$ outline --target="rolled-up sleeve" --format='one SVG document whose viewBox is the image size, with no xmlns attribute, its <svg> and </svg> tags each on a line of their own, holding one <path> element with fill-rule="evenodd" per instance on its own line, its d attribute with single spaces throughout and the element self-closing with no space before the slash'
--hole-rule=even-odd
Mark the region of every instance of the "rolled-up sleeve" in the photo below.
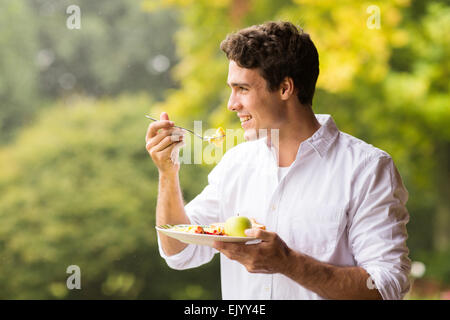
<svg viewBox="0 0 450 320">
<path fill-rule="evenodd" d="M 209 224 L 221 221 L 220 220 L 221 205 L 220 186 L 224 174 L 226 157 L 224 156 L 220 162 L 216 166 L 208 175 L 208 184 L 201 193 L 185 206 L 185 210 L 191 224 Z M 214 256 L 218 251 L 212 247 L 190 244 L 181 251 L 175 255 L 167 256 L 162 249 L 159 234 L 157 234 L 159 251 L 161 256 L 172 269 L 180 270 L 194 268 L 204 264 L 210 262 Z"/>
<path fill-rule="evenodd" d="M 383 299 L 402 299 L 409 290 L 410 285 L 408 276 L 410 271 L 411 262 L 408 256 L 409 252 L 406 242 L 408 236 L 406 226 L 409 220 L 409 214 L 406 208 L 408 193 L 402 182 L 401 178 L 390 156 L 385 154 L 370 158 L 357 178 L 354 186 L 357 193 L 352 220 L 349 229 L 349 244 L 352 249 L 357 265 L 365 269 L 375 285 L 368 288 L 378 289 Z"/>
</svg>

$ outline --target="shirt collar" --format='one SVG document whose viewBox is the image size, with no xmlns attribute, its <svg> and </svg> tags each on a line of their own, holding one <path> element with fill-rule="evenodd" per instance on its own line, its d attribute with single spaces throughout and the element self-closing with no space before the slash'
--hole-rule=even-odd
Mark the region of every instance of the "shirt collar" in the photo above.
<svg viewBox="0 0 450 320">
<path fill-rule="evenodd" d="M 324 155 L 335 140 L 337 138 L 339 131 L 331 115 L 325 114 L 315 114 L 316 118 L 321 126 L 313 135 L 302 143 L 299 147 L 296 158 L 298 158 L 300 153 L 300 149 L 303 144 L 309 145 L 312 149 L 316 151 L 320 157 L 323 157 Z M 272 154 L 275 157 L 275 151 L 273 146 L 268 149 L 267 142 L 267 137 L 260 139 L 260 140 Z"/>
<path fill-rule="evenodd" d="M 321 126 L 312 136 L 305 141 L 308 144 L 318 153 L 320 157 L 323 157 L 337 137 L 339 132 L 339 131 L 331 115 L 325 114 L 315 114 L 316 117 Z"/>
</svg>

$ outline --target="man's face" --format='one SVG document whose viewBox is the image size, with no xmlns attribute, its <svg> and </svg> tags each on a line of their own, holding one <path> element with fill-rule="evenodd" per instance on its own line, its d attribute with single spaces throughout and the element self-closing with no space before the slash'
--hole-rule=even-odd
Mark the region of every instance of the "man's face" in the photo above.
<svg viewBox="0 0 450 320">
<path fill-rule="evenodd" d="M 270 133 L 270 129 L 279 128 L 279 122 L 283 117 L 281 113 L 282 109 L 280 105 L 282 101 L 278 90 L 273 92 L 269 92 L 266 80 L 260 75 L 257 69 L 240 68 L 235 61 L 230 61 L 227 84 L 231 87 L 232 91 L 228 103 L 228 109 L 236 112 L 241 121 L 241 125 L 245 132 L 244 135 L 245 140 L 253 140 L 259 138 L 259 129 L 267 129 Z"/>
</svg>

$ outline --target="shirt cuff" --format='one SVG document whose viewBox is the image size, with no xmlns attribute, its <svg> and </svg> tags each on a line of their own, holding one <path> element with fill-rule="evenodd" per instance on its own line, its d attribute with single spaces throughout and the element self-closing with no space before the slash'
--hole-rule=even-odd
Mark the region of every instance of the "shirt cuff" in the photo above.
<svg viewBox="0 0 450 320">
<path fill-rule="evenodd" d="M 169 267 L 176 270 L 181 270 L 188 269 L 189 267 L 186 262 L 189 261 L 189 257 L 192 257 L 194 253 L 195 248 L 194 245 L 187 245 L 184 249 L 177 253 L 169 256 L 165 254 L 161 244 L 159 233 L 157 231 L 157 235 L 158 247 L 160 255 L 166 262 Z"/>
<path fill-rule="evenodd" d="M 410 290 L 410 285 L 409 280 L 407 276 L 397 271 L 393 271 L 394 274 L 390 271 L 385 270 L 383 267 L 375 266 L 363 267 L 370 276 L 370 277 L 367 281 L 367 285 L 369 289 L 378 289 L 384 301 L 385 300 L 401 300 L 406 294 Z"/>
</svg>

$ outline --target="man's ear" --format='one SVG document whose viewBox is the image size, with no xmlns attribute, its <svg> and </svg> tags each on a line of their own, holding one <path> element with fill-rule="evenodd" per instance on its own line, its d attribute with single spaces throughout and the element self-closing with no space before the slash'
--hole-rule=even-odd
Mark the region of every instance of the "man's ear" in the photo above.
<svg viewBox="0 0 450 320">
<path fill-rule="evenodd" d="M 280 95 L 282 100 L 286 100 L 290 98 L 294 93 L 295 91 L 294 82 L 292 78 L 288 77 L 287 77 L 281 82 L 280 87 Z"/>
</svg>

